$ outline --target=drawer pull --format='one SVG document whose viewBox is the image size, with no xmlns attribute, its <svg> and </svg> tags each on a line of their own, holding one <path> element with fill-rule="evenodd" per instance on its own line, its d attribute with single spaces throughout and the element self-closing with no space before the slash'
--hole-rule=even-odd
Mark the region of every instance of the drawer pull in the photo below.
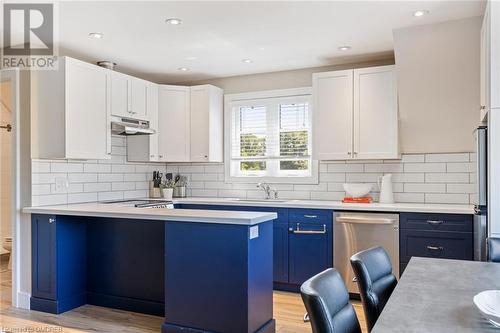
<svg viewBox="0 0 500 333">
<path fill-rule="evenodd" d="M 310 234 L 308 235 L 315 234 L 325 234 L 327 233 L 326 226 L 327 225 L 323 224 L 323 229 L 321 230 L 301 230 L 300 227 L 300 223 L 297 223 L 296 225 L 296 229 L 291 228 L 288 230 L 294 234 Z"/>
<path fill-rule="evenodd" d="M 436 251 L 443 251 L 444 249 L 443 247 L 439 246 L 427 246 L 425 247 L 429 250 Z"/>
<path fill-rule="evenodd" d="M 318 216 L 316 215 L 304 215 L 305 218 L 318 218 Z"/>
<path fill-rule="evenodd" d="M 444 223 L 444 221 L 440 220 L 427 220 L 428 225 L 429 224 L 436 225 L 440 225 Z"/>
</svg>

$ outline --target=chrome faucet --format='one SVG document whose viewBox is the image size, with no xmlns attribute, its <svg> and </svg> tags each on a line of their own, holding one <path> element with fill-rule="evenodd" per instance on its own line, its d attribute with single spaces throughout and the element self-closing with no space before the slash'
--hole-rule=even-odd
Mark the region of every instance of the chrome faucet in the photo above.
<svg viewBox="0 0 500 333">
<path fill-rule="evenodd" d="M 278 197 L 278 192 L 275 188 L 271 188 L 271 186 L 267 183 L 263 182 L 265 183 L 259 183 L 257 184 L 257 188 L 259 188 L 263 190 L 265 192 L 267 200 L 272 199 L 271 192 L 273 195 L 274 199 L 277 199 Z"/>
</svg>

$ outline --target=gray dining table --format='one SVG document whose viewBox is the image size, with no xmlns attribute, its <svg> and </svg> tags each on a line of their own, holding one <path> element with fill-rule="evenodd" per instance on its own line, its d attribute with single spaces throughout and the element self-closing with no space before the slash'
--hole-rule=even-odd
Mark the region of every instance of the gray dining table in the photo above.
<svg viewBox="0 0 500 333">
<path fill-rule="evenodd" d="M 500 289 L 500 263 L 491 263 L 455 260 L 413 257 L 410 261 L 371 333 L 443 333 L 447 332 L 460 333 L 470 332 L 480 333 L 485 332 L 500 333 L 500 329 L 494 327 L 485 319 L 473 303 L 473 297 L 478 293 L 485 290 Z"/>
</svg>

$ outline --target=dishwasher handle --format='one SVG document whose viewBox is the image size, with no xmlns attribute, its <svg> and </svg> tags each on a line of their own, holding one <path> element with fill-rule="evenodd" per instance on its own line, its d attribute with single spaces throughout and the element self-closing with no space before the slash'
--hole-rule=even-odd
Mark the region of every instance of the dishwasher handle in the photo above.
<svg viewBox="0 0 500 333">
<path fill-rule="evenodd" d="M 349 224 L 368 224 L 385 225 L 389 225 L 394 224 L 398 221 L 397 220 L 392 218 L 376 218 L 357 216 L 337 216 L 335 220 L 337 222 Z"/>
</svg>

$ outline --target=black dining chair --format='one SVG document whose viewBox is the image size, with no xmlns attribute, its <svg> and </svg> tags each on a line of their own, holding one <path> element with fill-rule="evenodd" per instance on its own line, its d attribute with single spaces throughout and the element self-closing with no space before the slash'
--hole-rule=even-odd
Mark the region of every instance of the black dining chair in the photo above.
<svg viewBox="0 0 500 333">
<path fill-rule="evenodd" d="M 349 295 L 343 280 L 337 270 L 330 268 L 310 278 L 301 285 L 300 292 L 309 317 L 313 333 L 361 333 L 360 325 L 353 307 L 349 302 Z"/>
<path fill-rule="evenodd" d="M 500 263 L 500 238 L 493 238 L 489 237 L 487 241 L 488 245 L 488 261 L 491 262 L 495 262 Z"/>
<path fill-rule="evenodd" d="M 397 279 L 392 273 L 392 267 L 390 259 L 386 251 L 381 247 L 375 247 L 360 252 L 354 255 L 350 259 L 351 265 L 355 275 L 365 315 L 368 331 L 371 331 L 384 307 L 397 284 Z"/>
</svg>

